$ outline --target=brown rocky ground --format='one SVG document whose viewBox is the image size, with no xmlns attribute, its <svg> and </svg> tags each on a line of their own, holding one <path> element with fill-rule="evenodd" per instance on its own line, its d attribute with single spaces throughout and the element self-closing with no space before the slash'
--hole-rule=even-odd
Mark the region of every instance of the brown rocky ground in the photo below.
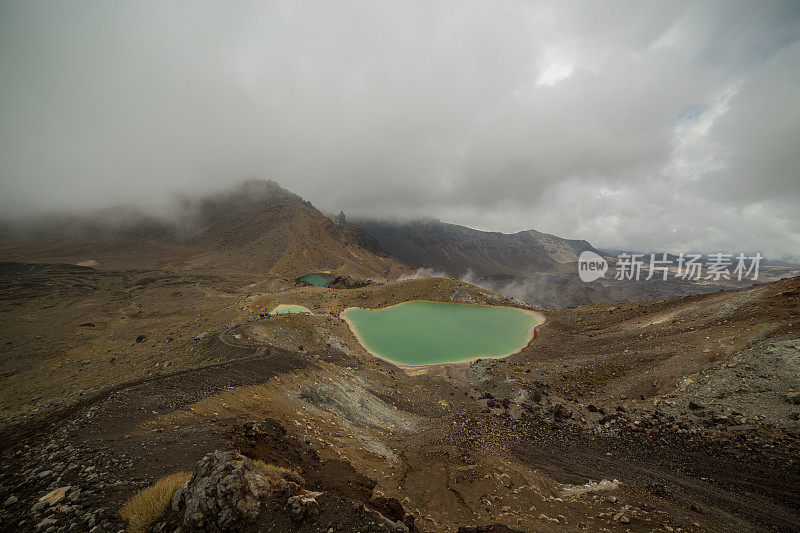
<svg viewBox="0 0 800 533">
<path fill-rule="evenodd" d="M 102 271 L 65 265 L 4 265 L 0 327 L 2 332 L 3 412 L 0 529 L 29 531 L 117 531 L 124 526 L 116 514 L 123 500 L 167 473 L 193 469 L 197 461 L 212 450 L 231 449 L 299 472 L 308 488 L 333 499 L 324 523 L 314 518 L 295 529 L 351 531 L 357 526 L 339 506 L 364 504 L 385 514 L 411 515 L 418 531 L 448 531 L 497 524 L 520 531 L 689 531 L 796 530 L 800 528 L 798 450 L 798 329 L 800 325 L 800 278 L 740 290 L 657 302 L 593 306 L 546 312 L 548 319 L 537 342 L 510 358 L 406 371 L 367 355 L 336 314 L 348 305 L 380 306 L 415 298 L 513 304 L 498 295 L 458 281 L 439 278 L 373 284 L 353 289 L 301 287 L 275 277 L 260 281 L 242 274 L 152 271 Z M 313 309 L 315 316 L 261 317 L 278 303 L 297 303 Z M 38 502 L 49 491 L 69 486 L 56 503 Z"/>
</svg>

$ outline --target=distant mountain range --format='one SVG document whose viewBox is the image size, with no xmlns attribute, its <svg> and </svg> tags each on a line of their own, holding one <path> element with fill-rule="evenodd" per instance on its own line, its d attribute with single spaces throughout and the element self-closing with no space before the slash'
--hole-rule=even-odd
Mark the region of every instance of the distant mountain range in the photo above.
<svg viewBox="0 0 800 533">
<path fill-rule="evenodd" d="M 570 240 L 532 230 L 509 234 L 482 231 L 434 220 L 422 220 L 406 222 L 392 222 L 369 220 L 354 220 L 353 224 L 363 229 L 368 238 L 362 243 L 374 252 L 389 255 L 409 266 L 417 268 L 429 268 L 456 277 L 463 277 L 469 273 L 477 277 L 525 276 L 541 272 L 561 271 L 566 264 L 576 262 L 583 251 L 589 250 L 602 254 L 585 240 Z"/>
<path fill-rule="evenodd" d="M 751 281 L 718 280 L 714 282 L 706 280 L 695 281 L 671 278 L 666 281 L 660 279 L 614 280 L 615 253 L 599 250 L 586 241 L 566 239 L 532 230 L 509 234 L 481 231 L 436 220 L 394 221 L 355 219 L 344 225 L 365 248 L 375 253 L 388 255 L 411 267 L 427 270 L 420 275 L 443 274 L 459 278 L 495 291 L 544 307 L 566 307 L 585 304 L 663 299 L 750 285 Z M 588 250 L 609 259 L 611 271 L 605 278 L 589 283 L 582 282 L 578 275 L 578 259 L 581 253 Z M 760 280 L 767 281 L 799 273 L 797 268 L 764 261 Z M 336 218 L 341 222 L 345 218 L 341 215 Z"/>
<path fill-rule="evenodd" d="M 681 280 L 619 282 L 607 279 L 585 284 L 577 276 L 578 255 L 587 250 L 609 256 L 586 241 L 566 239 L 532 230 L 509 234 L 481 231 L 436 220 L 403 221 L 347 220 L 343 213 L 331 218 L 306 201 L 272 181 L 251 180 L 227 191 L 179 201 L 170 216 L 154 217 L 126 206 L 76 215 L 46 217 L 24 226 L 7 224 L 0 228 L 0 261 L 75 264 L 108 270 L 149 269 L 233 271 L 259 279 L 283 279 L 290 281 L 311 272 L 326 272 L 358 279 L 395 279 L 405 276 L 435 274 L 458 278 L 545 307 L 563 307 L 589 303 L 654 299 L 713 291 L 735 285 L 728 283 L 695 283 Z M 772 278 L 788 272 L 787 268 L 773 267 Z"/>
</svg>

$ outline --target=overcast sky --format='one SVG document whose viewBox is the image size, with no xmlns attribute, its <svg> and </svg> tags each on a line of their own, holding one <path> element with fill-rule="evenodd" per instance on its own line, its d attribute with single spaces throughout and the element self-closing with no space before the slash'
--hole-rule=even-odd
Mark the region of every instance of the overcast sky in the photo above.
<svg viewBox="0 0 800 533">
<path fill-rule="evenodd" d="M 532 228 L 606 247 L 674 251 L 759 251 L 771 257 L 800 258 L 800 3 L 757 0 L 705 2 L 646 2 L 376 1 L 86 1 L 0 1 L 0 209 L 5 217 L 57 209 L 100 207 L 123 203 L 162 205 L 175 193 L 218 189 L 249 177 L 270 177 L 325 210 L 365 216 L 430 216 L 483 229 L 509 232 Z"/>
</svg>

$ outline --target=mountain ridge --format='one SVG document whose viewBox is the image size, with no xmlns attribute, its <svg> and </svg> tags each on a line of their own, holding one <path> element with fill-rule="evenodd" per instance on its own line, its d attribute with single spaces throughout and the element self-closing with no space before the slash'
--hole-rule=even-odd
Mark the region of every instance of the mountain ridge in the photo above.
<svg viewBox="0 0 800 533">
<path fill-rule="evenodd" d="M 480 278 L 495 276 L 522 276 L 544 271 L 560 271 L 564 269 L 563 265 L 576 262 L 580 253 L 587 250 L 603 255 L 587 241 L 561 238 L 532 229 L 510 234 L 483 231 L 430 219 L 396 222 L 365 219 L 355 219 L 350 225 L 361 227 L 368 238 L 363 245 L 373 251 L 387 254 L 414 268 L 430 268 L 457 277 L 464 277 L 468 272 Z"/>
<path fill-rule="evenodd" d="M 179 201 L 171 217 L 155 217 L 130 208 L 107 209 L 89 214 L 49 217 L 19 231 L 4 230 L 6 236 L 0 248 L 0 258 L 7 261 L 85 263 L 102 268 L 137 268 L 204 269 L 223 268 L 293 279 L 313 271 L 326 271 L 345 276 L 389 278 L 398 276 L 408 270 L 394 259 L 379 256 L 366 250 L 347 232 L 305 200 L 271 180 L 248 180 L 227 191 Z"/>
</svg>

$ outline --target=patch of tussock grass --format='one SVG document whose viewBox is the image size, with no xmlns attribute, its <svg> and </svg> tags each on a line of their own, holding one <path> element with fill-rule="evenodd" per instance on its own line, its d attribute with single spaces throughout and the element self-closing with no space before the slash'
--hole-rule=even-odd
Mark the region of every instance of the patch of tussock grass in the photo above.
<svg viewBox="0 0 800 533">
<path fill-rule="evenodd" d="M 271 464 L 265 463 L 263 460 L 257 459 L 252 461 L 256 466 L 263 470 L 269 475 L 274 478 L 281 479 L 286 474 L 292 472 L 285 468 Z"/>
<path fill-rule="evenodd" d="M 160 479 L 153 485 L 136 494 L 124 504 L 120 511 L 120 516 L 128 522 L 128 533 L 145 533 L 148 527 L 162 517 L 169 506 L 171 498 L 178 488 L 192 477 L 192 472 L 180 471 Z"/>
</svg>

